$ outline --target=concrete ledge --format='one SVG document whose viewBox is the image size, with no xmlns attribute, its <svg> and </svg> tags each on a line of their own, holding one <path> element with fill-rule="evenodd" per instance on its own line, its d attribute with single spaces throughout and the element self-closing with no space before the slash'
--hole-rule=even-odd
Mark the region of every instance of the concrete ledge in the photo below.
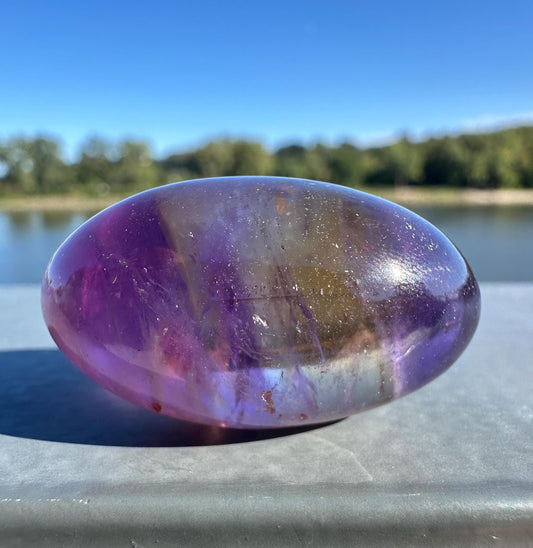
<svg viewBox="0 0 533 548">
<path fill-rule="evenodd" d="M 56 350 L 41 320 L 38 286 L 0 286 L 0 533 L 1 545 L 78 546 L 196 546 L 337 545 L 358 544 L 382 546 L 443 545 L 463 544 L 484 546 L 500 540 L 506 545 L 533 543 L 533 320 L 533 284 L 482 284 L 482 322 L 470 347 L 449 371 L 419 391 L 396 402 L 320 428 L 275 432 L 237 432 L 192 425 L 158 416 L 123 402 L 85 378 Z"/>
</svg>

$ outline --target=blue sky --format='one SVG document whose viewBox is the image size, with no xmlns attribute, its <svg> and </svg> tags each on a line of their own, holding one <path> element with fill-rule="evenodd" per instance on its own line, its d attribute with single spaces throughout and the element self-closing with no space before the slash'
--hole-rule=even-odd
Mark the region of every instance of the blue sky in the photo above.
<svg viewBox="0 0 533 548">
<path fill-rule="evenodd" d="M 47 132 L 61 139 L 68 154 L 72 156 L 85 136 L 96 133 L 114 139 L 127 136 L 147 138 L 158 154 L 186 148 L 220 136 L 255 138 L 272 147 L 295 141 L 305 143 L 321 140 L 332 143 L 346 139 L 366 145 L 406 132 L 416 137 L 533 120 L 533 2 L 527 1 L 347 1 L 278 0 L 258 1 L 122 1 L 19 0 L 3 3 L 0 24 L 0 139 L 19 133 Z"/>
</svg>

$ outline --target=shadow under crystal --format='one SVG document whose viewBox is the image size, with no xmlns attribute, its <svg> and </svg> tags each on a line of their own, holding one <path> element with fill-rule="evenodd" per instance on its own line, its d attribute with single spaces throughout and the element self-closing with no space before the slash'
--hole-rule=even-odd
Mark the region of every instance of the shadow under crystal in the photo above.
<svg viewBox="0 0 533 548">
<path fill-rule="evenodd" d="M 12 436 L 50 441 L 110 446 L 157 447 L 203 446 L 247 442 L 289 435 L 308 430 L 319 426 L 261 430 L 238 430 L 195 424 L 163 416 L 134 405 L 117 397 L 83 375 L 57 350 L 0 351 L 0 433 Z"/>
</svg>

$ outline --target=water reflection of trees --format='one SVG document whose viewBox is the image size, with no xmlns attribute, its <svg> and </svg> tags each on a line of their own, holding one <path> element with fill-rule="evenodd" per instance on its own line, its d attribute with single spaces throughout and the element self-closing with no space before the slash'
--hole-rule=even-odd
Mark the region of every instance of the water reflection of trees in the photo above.
<svg viewBox="0 0 533 548">
<path fill-rule="evenodd" d="M 35 219 L 36 213 L 28 211 L 18 211 L 14 212 L 10 212 L 7 216 L 9 223 L 10 227 L 14 232 L 18 232 L 23 233 L 29 231 L 32 224 L 32 220 Z"/>
<path fill-rule="evenodd" d="M 70 211 L 14 211 L 5 214 L 12 232 L 16 234 L 26 234 L 32 231 L 37 230 L 63 231 L 68 232 L 88 219 L 92 214 L 87 212 L 83 213 Z"/>
<path fill-rule="evenodd" d="M 65 228 L 72 225 L 77 215 L 76 213 L 67 211 L 45 211 L 39 213 L 42 224 L 45 228 L 50 229 L 60 229 Z"/>
</svg>

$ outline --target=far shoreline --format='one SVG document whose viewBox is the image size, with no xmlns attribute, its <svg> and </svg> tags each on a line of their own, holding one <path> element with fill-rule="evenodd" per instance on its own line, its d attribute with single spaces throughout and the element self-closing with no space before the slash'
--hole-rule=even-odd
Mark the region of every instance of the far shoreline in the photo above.
<svg viewBox="0 0 533 548">
<path fill-rule="evenodd" d="M 426 207 L 495 206 L 533 206 L 533 189 L 495 189 L 491 190 L 469 189 L 453 189 L 404 187 L 400 188 L 380 187 L 356 189 L 390 200 L 406 207 Z M 58 195 L 4 196 L 0 196 L 0 211 L 11 212 L 40 211 L 57 211 L 94 212 L 105 208 L 133 194 L 128 194 L 97 197 L 70 194 Z"/>
</svg>

